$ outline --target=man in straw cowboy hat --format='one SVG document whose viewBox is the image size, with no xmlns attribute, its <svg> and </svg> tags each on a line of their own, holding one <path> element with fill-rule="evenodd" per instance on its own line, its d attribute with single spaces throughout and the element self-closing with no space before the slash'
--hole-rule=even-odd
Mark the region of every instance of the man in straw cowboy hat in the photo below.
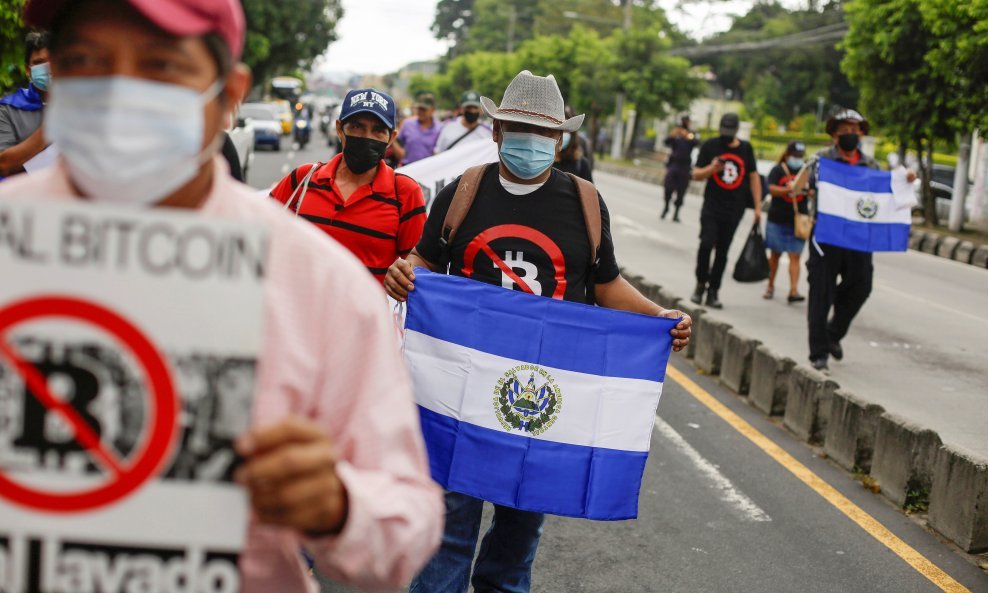
<svg viewBox="0 0 988 593">
<path fill-rule="evenodd" d="M 591 184 L 551 168 L 565 132 L 577 132 L 585 116 L 565 117 L 563 99 L 553 76 L 541 77 L 522 70 L 507 87 L 501 106 L 482 96 L 482 108 L 493 120 L 493 138 L 499 148 L 499 162 L 470 169 L 439 193 L 429 215 L 422 238 L 407 259 L 394 261 L 385 278 L 385 288 L 392 297 L 403 302 L 414 287 L 414 265 L 534 294 L 664 317 L 683 318 L 672 333 L 676 351 L 689 344 L 691 319 L 678 311 L 667 310 L 644 297 L 618 273 L 606 206 Z M 410 592 L 466 592 L 471 583 L 476 592 L 526 592 L 530 589 L 531 569 L 542 530 L 544 515 L 495 505 L 493 523 L 483 539 L 475 567 L 471 572 L 484 501 L 458 493 L 446 492 L 446 525 L 441 550 L 412 583 Z"/>
</svg>

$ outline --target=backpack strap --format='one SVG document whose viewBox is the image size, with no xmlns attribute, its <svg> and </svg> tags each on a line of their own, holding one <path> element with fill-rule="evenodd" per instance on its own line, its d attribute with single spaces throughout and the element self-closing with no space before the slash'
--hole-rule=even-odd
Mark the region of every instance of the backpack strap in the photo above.
<svg viewBox="0 0 988 593">
<path fill-rule="evenodd" d="M 297 186 L 283 206 L 283 210 L 289 210 L 297 195 L 298 198 L 294 210 L 295 216 L 298 216 L 304 198 L 308 188 L 309 182 L 314 173 L 323 164 L 318 162 L 312 164 L 302 180 Z M 301 170 L 301 165 L 297 170 Z"/>
<path fill-rule="evenodd" d="M 571 173 L 567 173 L 578 190 L 590 244 L 590 257 L 591 265 L 594 269 L 597 264 L 597 253 L 600 247 L 602 232 L 602 224 L 600 206 L 598 199 L 598 192 L 592 183 Z"/>
<path fill-rule="evenodd" d="M 451 245 L 456 233 L 472 206 L 479 188 L 479 184 L 489 164 L 471 167 L 465 170 L 460 179 L 443 222 L 441 234 L 439 241 L 441 250 L 440 268 L 444 270 L 449 267 Z"/>
<path fill-rule="evenodd" d="M 590 245 L 590 262 L 586 285 L 586 303 L 595 305 L 595 281 L 598 265 L 598 251 L 600 246 L 602 234 L 602 222 L 598 192 L 592 183 L 571 173 L 567 173 L 578 191 Z"/>
</svg>

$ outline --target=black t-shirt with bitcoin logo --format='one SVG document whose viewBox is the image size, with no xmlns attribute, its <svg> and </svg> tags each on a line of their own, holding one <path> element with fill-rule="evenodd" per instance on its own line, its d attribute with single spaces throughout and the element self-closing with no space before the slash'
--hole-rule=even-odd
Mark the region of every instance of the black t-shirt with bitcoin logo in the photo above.
<svg viewBox="0 0 988 593">
<path fill-rule="evenodd" d="M 581 203 L 576 188 L 566 175 L 555 169 L 543 187 L 528 195 L 512 195 L 501 185 L 496 166 L 489 166 L 480 183 L 475 201 L 455 236 L 450 251 L 450 273 L 513 289 L 553 298 L 579 302 L 587 301 L 588 274 L 590 270 L 590 246 Z M 458 179 L 440 191 L 432 205 L 422 236 L 416 249 L 426 260 L 437 264 L 441 259 L 439 240 L 442 225 L 458 183 Z M 610 232 L 609 215 L 604 202 L 600 200 L 602 234 L 594 283 L 604 283 L 614 280 L 619 273 Z"/>
<path fill-rule="evenodd" d="M 713 173 L 706 183 L 704 195 L 703 215 L 720 215 L 741 216 L 746 205 L 751 201 L 749 174 L 757 171 L 757 164 L 751 144 L 741 139 L 739 146 L 731 147 L 719 137 L 704 142 L 700 149 L 696 165 L 698 169 L 712 163 L 715 158 L 720 158 L 724 165 L 722 171 Z"/>
</svg>

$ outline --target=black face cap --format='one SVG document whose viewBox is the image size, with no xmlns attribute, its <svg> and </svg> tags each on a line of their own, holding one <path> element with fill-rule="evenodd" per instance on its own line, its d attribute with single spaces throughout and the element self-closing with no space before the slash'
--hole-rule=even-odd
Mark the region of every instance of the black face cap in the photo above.
<svg viewBox="0 0 988 593">
<path fill-rule="evenodd" d="M 719 128 L 719 133 L 724 136 L 735 136 L 738 131 L 740 123 L 739 116 L 735 113 L 726 113 L 721 117 Z"/>
</svg>

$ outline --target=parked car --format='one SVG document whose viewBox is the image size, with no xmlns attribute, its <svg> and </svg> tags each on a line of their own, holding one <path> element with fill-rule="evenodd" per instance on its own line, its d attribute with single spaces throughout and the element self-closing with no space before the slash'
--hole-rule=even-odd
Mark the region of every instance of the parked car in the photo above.
<svg viewBox="0 0 988 593">
<path fill-rule="evenodd" d="M 244 182 L 246 183 L 248 178 L 248 172 L 253 161 L 256 139 L 256 131 L 254 121 L 244 117 L 238 110 L 235 121 L 235 125 L 227 131 L 235 147 L 241 167 Z"/>
<path fill-rule="evenodd" d="M 280 118 L 274 106 L 263 103 L 248 103 L 241 106 L 240 113 L 241 118 L 250 121 L 254 128 L 254 147 L 267 146 L 278 152 L 281 148 L 282 127 Z"/>
<path fill-rule="evenodd" d="M 949 217 L 950 207 L 953 194 L 954 177 L 956 169 L 951 166 L 934 164 L 931 177 L 930 184 L 934 195 L 937 214 L 938 218 L 945 219 Z M 916 182 L 917 203 L 922 207 L 922 183 Z M 970 217 L 972 205 L 971 199 L 965 202 L 965 216 Z M 971 195 L 973 189 L 969 186 L 967 195 Z"/>
</svg>

